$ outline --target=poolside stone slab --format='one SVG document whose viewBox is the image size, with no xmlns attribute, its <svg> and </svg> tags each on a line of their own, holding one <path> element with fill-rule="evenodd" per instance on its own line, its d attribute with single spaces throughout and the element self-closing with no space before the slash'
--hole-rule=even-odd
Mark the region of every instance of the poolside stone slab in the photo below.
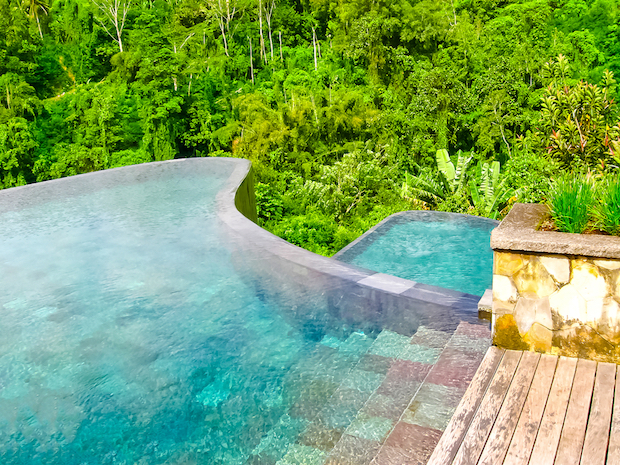
<svg viewBox="0 0 620 465">
<path fill-rule="evenodd" d="M 358 283 L 365 286 L 378 289 L 396 294 L 400 294 L 412 288 L 416 283 L 413 281 L 400 278 L 394 276 L 381 273 L 377 273 L 360 280 Z"/>
</svg>

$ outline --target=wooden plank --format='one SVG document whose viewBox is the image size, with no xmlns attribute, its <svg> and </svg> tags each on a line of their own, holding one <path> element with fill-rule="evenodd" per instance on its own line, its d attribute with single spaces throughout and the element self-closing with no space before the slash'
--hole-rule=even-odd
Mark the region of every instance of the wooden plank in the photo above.
<svg viewBox="0 0 620 465">
<path fill-rule="evenodd" d="M 608 451 L 607 458 L 607 465 L 614 465 L 620 463 L 620 364 L 617 368 L 613 412 Z"/>
<path fill-rule="evenodd" d="M 616 365 L 611 363 L 598 363 L 592 400 L 581 459 L 581 465 L 604 465 L 606 458 L 613 404 L 614 389 L 616 374 Z"/>
<path fill-rule="evenodd" d="M 505 351 L 493 346 L 488 349 L 482 362 L 474 376 L 455 412 L 429 460 L 427 465 L 446 465 L 451 463 L 459 447 L 491 381 L 503 356 Z"/>
<path fill-rule="evenodd" d="M 507 350 L 484 396 L 479 408 L 474 417 L 459 449 L 454 460 L 454 465 L 466 465 L 475 464 L 479 458 L 482 452 L 514 375 L 522 355 L 522 351 L 517 351 Z"/>
<path fill-rule="evenodd" d="M 592 396 L 597 363 L 591 360 L 579 359 L 577 365 L 574 382 L 557 452 L 555 465 L 578 465 L 579 463 L 584 442 L 585 434 Z"/>
<path fill-rule="evenodd" d="M 478 465 L 492 465 L 501 464 L 505 456 L 509 446 L 529 390 L 541 355 L 533 352 L 524 352 L 519 363 L 517 370 L 506 395 L 499 413 L 490 434 L 479 460 Z"/>
<path fill-rule="evenodd" d="M 504 461 L 504 465 L 527 465 L 529 460 L 543 415 L 553 380 L 558 359 L 558 356 L 546 355 L 541 356 L 528 394 L 510 445 Z"/>
<path fill-rule="evenodd" d="M 554 461 L 560 439 L 563 424 L 567 408 L 577 363 L 577 359 L 564 357 L 560 357 L 557 367 L 547 403 L 529 462 L 530 465 L 551 465 Z"/>
</svg>

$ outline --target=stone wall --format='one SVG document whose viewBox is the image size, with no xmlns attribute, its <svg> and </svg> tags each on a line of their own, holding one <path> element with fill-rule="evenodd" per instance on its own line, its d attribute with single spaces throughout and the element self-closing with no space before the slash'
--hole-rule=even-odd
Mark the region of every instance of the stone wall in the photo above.
<svg viewBox="0 0 620 465">
<path fill-rule="evenodd" d="M 594 360 L 620 362 L 620 238 L 536 231 L 536 227 L 547 215 L 546 207 L 518 204 L 504 222 L 493 232 L 491 245 L 494 250 L 494 262 L 492 324 L 494 344 L 501 347 L 587 358 Z M 571 251 L 588 252 L 570 254 Z"/>
</svg>

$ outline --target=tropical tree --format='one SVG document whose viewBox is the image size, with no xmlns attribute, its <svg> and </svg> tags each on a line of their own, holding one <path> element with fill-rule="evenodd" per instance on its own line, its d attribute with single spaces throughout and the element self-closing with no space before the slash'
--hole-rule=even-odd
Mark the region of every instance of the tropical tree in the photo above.
<svg viewBox="0 0 620 465">
<path fill-rule="evenodd" d="M 103 19 L 97 18 L 98 22 L 108 35 L 118 44 L 120 52 L 124 51 L 123 46 L 122 35 L 125 27 L 128 14 L 132 7 L 132 3 L 131 0 L 90 0 L 99 10 L 103 14 Z"/>
<path fill-rule="evenodd" d="M 39 16 L 40 12 L 45 13 L 43 14 L 48 15 L 49 9 L 49 4 L 43 0 L 26 0 L 25 11 L 30 19 L 35 19 L 37 24 L 38 29 L 41 39 L 43 39 L 43 35 Z"/>
</svg>

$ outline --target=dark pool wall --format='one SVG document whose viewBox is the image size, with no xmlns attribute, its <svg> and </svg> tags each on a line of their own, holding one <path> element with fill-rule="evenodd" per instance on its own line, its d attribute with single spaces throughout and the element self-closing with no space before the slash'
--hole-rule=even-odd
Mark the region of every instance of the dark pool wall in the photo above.
<svg viewBox="0 0 620 465">
<path fill-rule="evenodd" d="M 227 185 L 218 196 L 219 217 L 228 227 L 231 258 L 239 274 L 246 277 L 256 289 L 258 294 L 274 302 L 298 302 L 292 309 L 289 304 L 281 309 L 293 325 L 299 321 L 311 334 L 313 329 L 306 327 L 314 321 L 317 326 L 314 330 L 318 338 L 326 329 L 330 319 L 347 321 L 354 329 L 372 333 L 382 327 L 404 334 L 413 334 L 420 325 L 438 329 L 454 329 L 460 321 L 479 322 L 477 315 L 477 298 L 471 295 L 430 286 L 341 263 L 336 260 L 317 255 L 295 246 L 269 233 L 247 219 L 252 219 L 252 207 L 255 203 L 250 188 L 253 184 L 249 161 L 234 159 L 237 166 Z M 240 214 L 235 205 L 241 205 L 247 218 Z M 329 312 L 328 319 L 321 317 L 326 307 Z M 257 274 L 264 280 L 256 280 Z"/>
<path fill-rule="evenodd" d="M 256 201 L 255 196 L 253 168 L 250 167 L 248 174 L 239 186 L 234 199 L 237 210 L 254 223 L 258 222 Z"/>
</svg>

